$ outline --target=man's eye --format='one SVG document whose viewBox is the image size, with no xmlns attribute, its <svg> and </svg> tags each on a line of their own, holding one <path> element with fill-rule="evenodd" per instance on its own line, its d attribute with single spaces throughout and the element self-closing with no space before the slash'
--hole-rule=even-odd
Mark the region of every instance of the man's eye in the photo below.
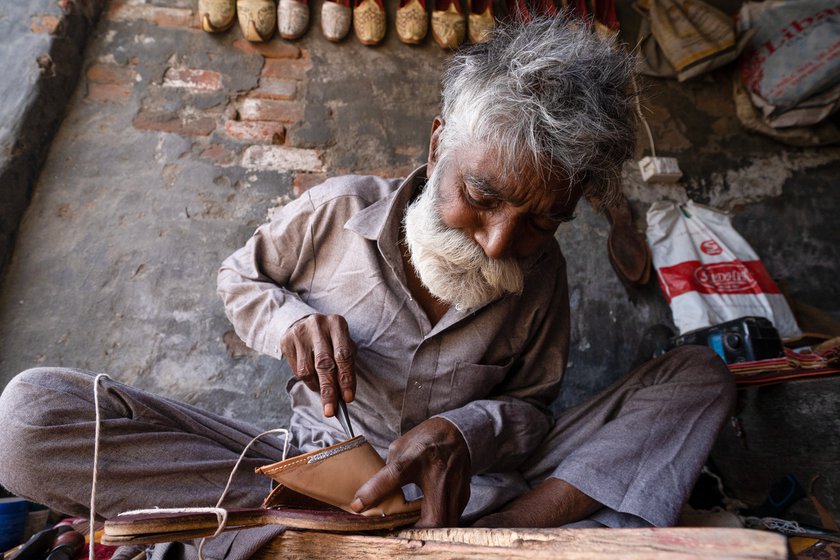
<svg viewBox="0 0 840 560">
<path fill-rule="evenodd" d="M 498 206 L 499 202 L 497 198 L 491 197 L 476 191 L 465 185 L 463 190 L 465 198 L 469 204 L 480 209 L 492 209 Z"/>
</svg>

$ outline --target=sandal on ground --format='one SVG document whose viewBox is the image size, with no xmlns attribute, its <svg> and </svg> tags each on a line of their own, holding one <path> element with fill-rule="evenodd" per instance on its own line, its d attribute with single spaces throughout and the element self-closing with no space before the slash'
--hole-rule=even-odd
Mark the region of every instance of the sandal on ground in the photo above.
<svg viewBox="0 0 840 560">
<path fill-rule="evenodd" d="M 191 508 L 129 511 L 105 522 L 103 543 L 114 545 L 144 544 L 182 540 L 211 536 L 222 530 L 236 530 L 269 525 L 281 525 L 293 528 L 346 532 L 388 529 L 411 524 L 419 520 L 421 500 L 407 502 L 399 489 L 376 506 L 360 514 L 354 513 L 350 506 L 358 489 L 384 466 L 384 461 L 361 435 L 341 443 L 259 468 L 257 472 L 266 475 L 280 483 L 268 496 L 260 508 Z"/>
</svg>

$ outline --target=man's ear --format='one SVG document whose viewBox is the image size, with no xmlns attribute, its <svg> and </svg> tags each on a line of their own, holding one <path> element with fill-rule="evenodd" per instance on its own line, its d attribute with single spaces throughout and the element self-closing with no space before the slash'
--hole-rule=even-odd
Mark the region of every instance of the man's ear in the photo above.
<svg viewBox="0 0 840 560">
<path fill-rule="evenodd" d="M 441 116 L 436 116 L 433 121 L 431 131 L 428 159 L 427 162 L 427 176 L 431 175 L 438 158 L 438 153 L 440 138 L 443 128 L 444 122 Z"/>
</svg>

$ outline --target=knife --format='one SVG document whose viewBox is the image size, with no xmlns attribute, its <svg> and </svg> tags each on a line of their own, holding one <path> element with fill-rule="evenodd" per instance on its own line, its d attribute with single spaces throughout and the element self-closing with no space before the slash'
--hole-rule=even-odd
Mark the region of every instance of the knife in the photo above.
<svg viewBox="0 0 840 560">
<path fill-rule="evenodd" d="M 340 397 L 338 403 L 337 411 L 336 416 L 349 439 L 355 437 L 352 427 L 349 415 L 346 404 Z"/>
</svg>

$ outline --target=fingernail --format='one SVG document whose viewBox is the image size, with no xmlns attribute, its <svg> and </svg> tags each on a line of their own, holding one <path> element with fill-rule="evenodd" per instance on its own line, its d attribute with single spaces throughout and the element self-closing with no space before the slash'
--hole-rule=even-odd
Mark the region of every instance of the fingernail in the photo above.
<svg viewBox="0 0 840 560">
<path fill-rule="evenodd" d="M 343 400 L 347 403 L 352 402 L 354 397 L 353 393 L 351 390 L 347 389 L 343 392 Z"/>
<path fill-rule="evenodd" d="M 334 416 L 334 407 L 332 403 L 329 403 L 324 405 L 324 416 L 326 417 L 330 417 Z"/>
<path fill-rule="evenodd" d="M 364 506 L 362 502 L 359 498 L 355 498 L 351 504 L 350 505 L 351 509 L 356 512 L 361 512 L 364 508 Z"/>
</svg>

